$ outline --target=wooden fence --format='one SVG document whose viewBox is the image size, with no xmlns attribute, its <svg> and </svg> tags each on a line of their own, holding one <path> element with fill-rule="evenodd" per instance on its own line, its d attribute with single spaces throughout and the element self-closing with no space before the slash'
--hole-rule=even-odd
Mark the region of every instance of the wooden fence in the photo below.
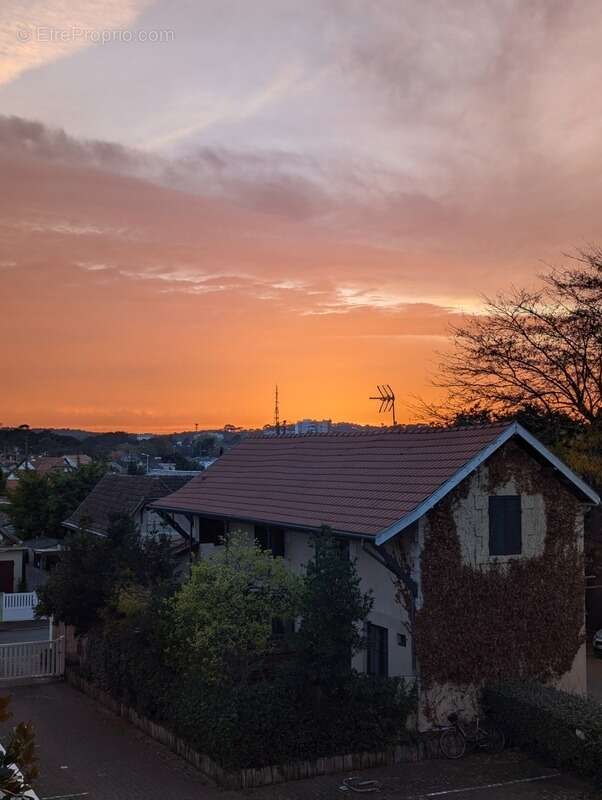
<svg viewBox="0 0 602 800">
<path fill-rule="evenodd" d="M 54 640 L 20 643 L 0 644 L 0 680 L 8 680 L 28 678 L 44 678 L 59 677 L 64 674 L 65 664 L 65 646 L 64 637 Z"/>
</svg>

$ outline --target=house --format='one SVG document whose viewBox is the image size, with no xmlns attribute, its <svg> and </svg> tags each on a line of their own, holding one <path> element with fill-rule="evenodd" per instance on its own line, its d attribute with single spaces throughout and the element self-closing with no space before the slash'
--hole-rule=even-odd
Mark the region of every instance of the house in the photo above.
<svg viewBox="0 0 602 800">
<path fill-rule="evenodd" d="M 6 512 L 0 511 L 0 593 L 17 593 L 25 579 L 25 569 L 27 548 L 15 533 L 14 528 Z"/>
<path fill-rule="evenodd" d="M 66 528 L 88 532 L 102 536 L 107 535 L 112 515 L 124 514 L 132 518 L 143 533 L 150 534 L 158 532 L 166 534 L 179 542 L 188 531 L 183 528 L 181 532 L 177 532 L 175 526 L 188 525 L 186 518 L 173 519 L 169 524 L 159 511 L 149 507 L 152 501 L 179 490 L 190 480 L 192 475 L 173 473 L 134 475 L 106 473 L 72 515 L 63 524 Z"/>
<path fill-rule="evenodd" d="M 34 471 L 41 476 L 49 474 L 53 472 L 61 472 L 65 473 L 72 472 L 82 466 L 92 463 L 92 459 L 88 455 L 82 454 L 71 454 L 73 455 L 55 456 L 32 456 L 26 462 L 25 460 L 9 472 L 7 476 L 7 491 L 16 488 L 21 474 L 26 471 Z"/>
<path fill-rule="evenodd" d="M 211 467 L 176 492 L 150 504 L 166 518 L 184 517 L 201 557 L 209 555 L 226 531 L 244 530 L 299 572 L 312 555 L 312 535 L 327 525 L 354 558 L 364 591 L 371 590 L 375 599 L 367 627 L 368 647 L 355 657 L 354 666 L 369 673 L 417 678 L 424 689 L 424 707 L 437 694 L 447 697 L 494 676 L 542 677 L 573 691 L 586 692 L 585 648 L 583 644 L 583 515 L 600 500 L 595 492 L 519 424 L 513 423 L 454 429 L 402 427 L 377 432 L 245 438 Z"/>
</svg>

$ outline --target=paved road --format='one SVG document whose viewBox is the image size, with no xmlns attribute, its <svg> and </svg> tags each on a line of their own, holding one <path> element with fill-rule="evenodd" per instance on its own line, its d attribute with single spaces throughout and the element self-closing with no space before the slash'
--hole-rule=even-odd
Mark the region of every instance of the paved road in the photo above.
<svg viewBox="0 0 602 800">
<path fill-rule="evenodd" d="M 229 794 L 212 787 L 201 774 L 165 748 L 144 735 L 123 720 L 102 709 L 89 698 L 64 683 L 50 683 L 29 687 L 19 687 L 10 690 L 13 700 L 11 705 L 15 721 L 31 720 L 35 727 L 39 757 L 40 777 L 35 788 L 41 800 L 52 797 L 80 797 L 84 800 L 215 800 L 226 800 Z M 9 724 L 0 725 L 0 735 L 4 734 Z"/>
<path fill-rule="evenodd" d="M 51 683 L 11 689 L 14 720 L 30 720 L 34 723 L 40 763 L 40 779 L 35 787 L 41 800 L 74 798 L 92 800 L 242 800 L 245 795 L 219 790 L 190 766 L 164 748 L 65 683 Z M 582 800 L 593 797 L 585 784 L 541 765 L 516 752 L 507 752 L 499 756 L 473 755 L 459 761 L 430 761 L 368 771 L 359 774 L 382 781 L 384 789 L 374 800 L 424 800 L 435 797 L 452 800 Z M 337 789 L 343 776 L 331 775 L 309 780 L 263 788 L 245 794 L 253 800 L 341 800 L 345 795 Z M 6 723 L 0 727 L 0 737 L 10 725 Z"/>
<path fill-rule="evenodd" d="M 48 621 L 35 626 L 23 627 L 18 623 L 5 623 L 0 631 L 0 644 L 17 643 L 40 641 L 48 641 L 50 633 Z"/>
</svg>

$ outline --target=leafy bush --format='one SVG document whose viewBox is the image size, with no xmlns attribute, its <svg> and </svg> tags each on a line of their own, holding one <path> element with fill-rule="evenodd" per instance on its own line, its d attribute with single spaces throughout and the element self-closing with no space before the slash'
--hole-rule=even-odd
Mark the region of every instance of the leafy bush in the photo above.
<svg viewBox="0 0 602 800">
<path fill-rule="evenodd" d="M 344 690 L 328 698 L 308 695 L 306 684 L 299 684 L 291 677 L 237 687 L 208 687 L 193 681 L 177 687 L 172 708 L 172 729 L 199 751 L 208 754 L 225 768 L 240 769 L 356 752 L 381 750 L 394 745 L 406 738 L 406 720 L 415 707 L 415 696 L 400 679 L 383 679 L 354 674 Z"/>
<path fill-rule="evenodd" d="M 542 756 L 558 767 L 568 767 L 585 776 L 594 776 L 598 781 L 602 780 L 602 705 L 589 699 L 533 683 L 506 683 L 498 685 L 486 687 L 483 696 L 483 703 L 495 721 L 503 727 L 513 742 L 535 754 Z"/>
</svg>

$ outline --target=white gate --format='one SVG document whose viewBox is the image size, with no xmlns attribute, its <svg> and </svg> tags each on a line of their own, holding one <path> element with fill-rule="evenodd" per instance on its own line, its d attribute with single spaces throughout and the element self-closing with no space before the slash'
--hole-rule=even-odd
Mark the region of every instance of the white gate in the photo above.
<svg viewBox="0 0 602 800">
<path fill-rule="evenodd" d="M 59 677 L 64 674 L 65 660 L 65 644 L 64 637 L 54 640 L 23 643 L 0 644 L 0 681 L 19 678 L 32 678 Z"/>
<path fill-rule="evenodd" d="M 32 621 L 35 617 L 35 608 L 38 604 L 38 600 L 36 592 L 28 592 L 24 593 L 3 593 L 1 605 L 1 618 L 2 622 L 26 621 Z"/>
</svg>

